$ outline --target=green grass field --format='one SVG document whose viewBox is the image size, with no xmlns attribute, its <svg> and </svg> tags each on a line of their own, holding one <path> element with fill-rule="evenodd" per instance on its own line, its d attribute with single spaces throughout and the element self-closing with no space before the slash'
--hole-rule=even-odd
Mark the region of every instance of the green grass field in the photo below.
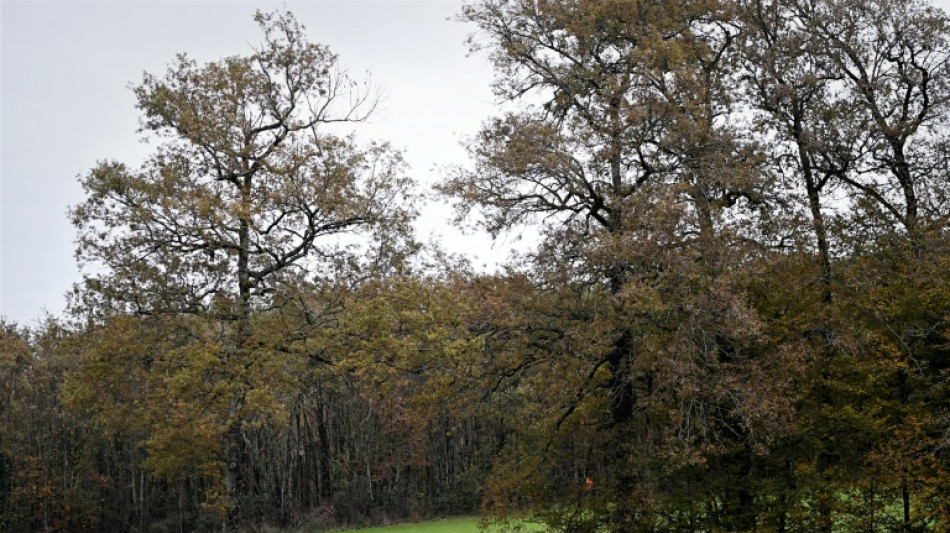
<svg viewBox="0 0 950 533">
<path fill-rule="evenodd" d="M 455 519 L 449 519 L 403 524 L 391 526 L 352 530 L 355 533 L 479 533 L 486 531 L 495 531 L 494 528 L 483 530 L 479 529 L 476 518 L 457 518 Z M 540 527 L 534 528 L 526 527 L 524 531 L 541 531 Z"/>
</svg>

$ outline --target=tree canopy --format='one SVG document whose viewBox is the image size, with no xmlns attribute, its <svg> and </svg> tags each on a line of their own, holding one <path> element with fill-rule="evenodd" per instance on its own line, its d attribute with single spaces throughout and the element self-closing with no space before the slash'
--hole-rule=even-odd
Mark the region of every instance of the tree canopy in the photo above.
<svg viewBox="0 0 950 533">
<path fill-rule="evenodd" d="M 516 532 L 527 520 L 559 533 L 687 531 L 942 531 L 950 527 L 950 170 L 947 157 L 950 109 L 950 18 L 922 0 L 472 0 L 459 14 L 473 29 L 470 45 L 493 60 L 500 108 L 467 143 L 471 159 L 447 170 L 435 191 L 458 208 L 458 224 L 480 226 L 496 237 L 531 226 L 541 235 L 529 250 L 495 273 L 483 272 L 411 236 L 418 193 L 399 152 L 385 143 L 362 143 L 347 130 L 374 111 L 373 89 L 352 79 L 289 13 L 256 14 L 264 37 L 252 53 L 200 64 L 181 54 L 161 76 L 148 74 L 133 88 L 153 152 L 140 167 L 105 160 L 80 178 L 87 198 L 70 211 L 87 276 L 74 292 L 72 315 L 31 329 L 0 323 L 0 528 L 31 531 L 185 531 L 276 527 L 318 529 L 481 511 L 487 521 Z"/>
</svg>

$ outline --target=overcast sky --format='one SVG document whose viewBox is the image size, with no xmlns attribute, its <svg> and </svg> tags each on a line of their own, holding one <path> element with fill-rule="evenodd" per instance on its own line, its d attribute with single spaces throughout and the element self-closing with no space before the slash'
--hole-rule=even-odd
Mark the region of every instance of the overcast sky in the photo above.
<svg viewBox="0 0 950 533">
<path fill-rule="evenodd" d="M 161 73 L 179 51 L 201 62 L 250 52 L 261 36 L 252 18 L 255 10 L 290 9 L 307 28 L 311 41 L 329 45 L 352 76 L 369 76 L 385 97 L 370 124 L 355 129 L 360 138 L 386 140 L 404 149 L 413 176 L 426 188 L 438 179 L 435 167 L 465 161 L 460 140 L 474 133 L 493 109 L 492 70 L 484 56 L 468 57 L 464 41 L 471 28 L 452 19 L 460 9 L 461 1 L 310 1 L 306 2 L 168 1 L 161 2 L 1 1 L 2 53 L 0 60 L 0 146 L 0 315 L 30 325 L 46 311 L 59 315 L 65 304 L 64 295 L 80 277 L 73 257 L 75 233 L 66 216 L 67 208 L 83 199 L 77 178 L 103 158 L 138 164 L 149 150 L 136 132 L 138 116 L 128 84 L 141 81 L 143 71 Z M 448 226 L 449 209 L 430 207 L 424 214 L 419 237 L 440 236 L 455 252 L 478 249 L 477 264 L 495 262 L 501 247 L 490 248 L 484 235 L 462 237 Z"/>
<path fill-rule="evenodd" d="M 144 71 L 160 74 L 179 51 L 203 62 L 248 52 L 260 37 L 252 16 L 256 9 L 289 8 L 307 27 L 311 40 L 331 46 L 352 75 L 368 73 L 386 97 L 371 123 L 356 130 L 362 138 L 387 140 L 404 149 L 414 177 L 426 188 L 438 179 L 437 166 L 466 161 L 458 141 L 475 133 L 481 122 L 493 112 L 492 71 L 484 56 L 468 57 L 464 41 L 471 28 L 452 19 L 462 3 L 455 0 L 247 1 L 32 1 L 0 0 L 0 245 L 0 315 L 24 324 L 32 324 L 45 312 L 59 315 L 65 304 L 64 295 L 80 277 L 73 256 L 74 231 L 66 217 L 67 208 L 83 199 L 76 178 L 105 158 L 137 165 L 148 151 L 135 132 L 138 116 L 128 84 L 140 81 Z M 506 246 L 489 247 L 485 235 L 461 236 L 448 226 L 449 209 L 429 207 L 420 226 L 420 238 L 440 237 L 452 251 L 478 250 L 475 264 L 492 264 L 504 257 Z M 947 9 L 950 0 L 937 0 L 937 6 Z"/>
</svg>

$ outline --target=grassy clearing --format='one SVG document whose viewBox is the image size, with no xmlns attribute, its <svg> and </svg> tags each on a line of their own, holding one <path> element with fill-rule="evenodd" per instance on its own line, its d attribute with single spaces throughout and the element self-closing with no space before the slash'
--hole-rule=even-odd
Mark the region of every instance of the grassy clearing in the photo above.
<svg viewBox="0 0 950 533">
<path fill-rule="evenodd" d="M 490 528 L 486 530 L 479 529 L 476 518 L 457 518 L 453 519 L 446 519 L 381 527 L 376 527 L 364 529 L 354 530 L 354 533 L 480 533 L 498 531 L 494 528 Z M 533 527 L 527 526 L 524 531 L 543 531 L 539 526 Z"/>
<path fill-rule="evenodd" d="M 424 533 L 477 533 L 479 530 L 477 526 L 477 522 L 475 518 L 460 518 L 456 519 L 448 519 L 423 522 L 402 524 L 391 526 L 370 528 L 357 530 L 360 533 L 407 533 L 411 532 Z"/>
</svg>

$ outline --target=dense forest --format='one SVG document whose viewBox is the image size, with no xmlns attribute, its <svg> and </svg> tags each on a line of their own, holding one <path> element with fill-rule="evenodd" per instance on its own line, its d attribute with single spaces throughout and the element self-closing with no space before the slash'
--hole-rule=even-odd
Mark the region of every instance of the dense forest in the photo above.
<svg viewBox="0 0 950 533">
<path fill-rule="evenodd" d="M 314 530 L 436 516 L 476 514 L 513 529 L 527 519 L 558 533 L 711 532 L 950 532 L 950 21 L 944 12 L 917 0 L 472 0 L 458 16 L 472 27 L 471 48 L 492 58 L 500 107 L 468 143 L 469 159 L 446 171 L 434 192 L 413 183 L 398 149 L 354 138 L 349 128 L 372 115 L 373 89 L 347 74 L 329 48 L 314 43 L 291 13 L 257 13 L 261 36 L 249 52 L 201 65 L 182 54 L 161 74 L 147 74 L 133 89 L 152 152 L 139 168 L 106 159 L 80 176 L 86 199 L 69 209 L 85 279 L 71 292 L 69 313 L 31 328 L 0 323 L 0 531 L 137 532 Z M 413 218 L 428 194 L 457 207 L 458 221 L 499 236 L 533 227 L 540 236 L 532 248 L 491 274 L 413 238 Z"/>
</svg>

